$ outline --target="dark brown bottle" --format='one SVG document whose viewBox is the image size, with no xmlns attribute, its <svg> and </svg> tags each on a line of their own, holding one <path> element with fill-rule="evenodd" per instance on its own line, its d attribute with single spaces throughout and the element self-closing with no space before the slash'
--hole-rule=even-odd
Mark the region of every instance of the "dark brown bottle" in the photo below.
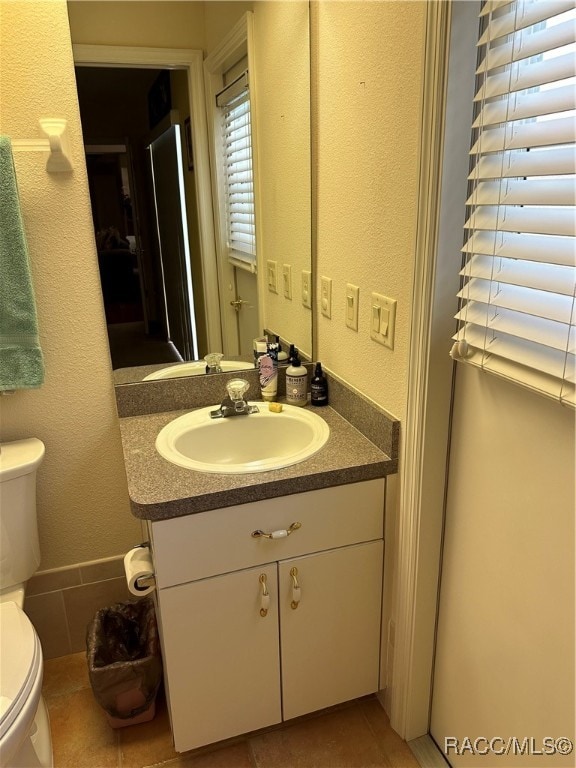
<svg viewBox="0 0 576 768">
<path fill-rule="evenodd" d="M 326 377 L 323 372 L 321 362 L 316 362 L 315 371 L 311 381 L 311 406 L 324 406 L 328 404 L 328 383 Z"/>
</svg>

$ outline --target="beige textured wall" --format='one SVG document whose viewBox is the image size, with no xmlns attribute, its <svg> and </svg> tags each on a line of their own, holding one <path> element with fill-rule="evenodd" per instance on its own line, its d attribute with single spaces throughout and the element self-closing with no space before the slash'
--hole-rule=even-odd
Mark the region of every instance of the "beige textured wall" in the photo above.
<svg viewBox="0 0 576 768">
<path fill-rule="evenodd" d="M 316 310 L 318 357 L 329 369 L 400 419 L 405 417 L 409 335 L 415 239 L 421 100 L 426 2 L 335 2 L 320 0 L 312 6 L 317 15 L 318 43 L 314 50 L 318 71 L 317 125 L 318 157 L 318 279 L 322 274 L 332 279 L 332 319 L 328 320 Z M 370 293 L 374 291 L 398 300 L 395 349 L 391 351 L 370 339 Z M 345 290 L 347 281 L 359 286 L 359 332 L 345 327 Z"/>
<path fill-rule="evenodd" d="M 46 456 L 39 473 L 38 506 L 42 569 L 116 555 L 140 539 L 140 526 L 130 514 L 115 406 L 88 193 L 66 6 L 63 0 L 49 2 L 0 3 L 1 22 L 0 67 L 2 95 L 0 130 L 15 139 L 42 137 L 39 117 L 62 117 L 68 120 L 74 166 L 73 174 L 49 175 L 45 169 L 45 156 L 37 153 L 15 153 L 15 163 L 36 294 L 41 342 L 45 356 L 46 378 L 43 388 L 0 398 L 2 441 L 37 435 L 46 443 Z"/>
<path fill-rule="evenodd" d="M 83 0 L 71 0 L 68 4 L 73 43 L 184 48 L 202 49 L 204 41 L 204 2 L 173 2 L 162 0 L 155 2 L 118 2 Z"/>
</svg>

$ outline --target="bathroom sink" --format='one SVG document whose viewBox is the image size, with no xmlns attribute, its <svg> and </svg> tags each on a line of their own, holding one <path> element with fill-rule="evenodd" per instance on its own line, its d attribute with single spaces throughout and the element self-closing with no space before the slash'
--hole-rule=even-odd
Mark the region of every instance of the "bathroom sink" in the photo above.
<svg viewBox="0 0 576 768">
<path fill-rule="evenodd" d="M 163 458 L 182 467 L 210 473 L 239 474 L 259 472 L 282 468 L 305 460 L 321 449 L 329 437 L 329 427 L 323 419 L 312 411 L 294 406 L 284 405 L 281 413 L 269 411 L 267 403 L 251 401 L 250 405 L 259 407 L 257 413 L 213 419 L 209 414 L 219 406 L 213 406 L 196 410 L 175 419 L 161 430 L 156 440 L 156 449 Z"/>
<path fill-rule="evenodd" d="M 177 378 L 205 374 L 206 372 L 206 363 L 203 361 L 192 361 L 192 362 L 177 364 L 154 371 L 143 378 L 144 381 Z M 222 360 L 219 364 L 223 372 L 230 372 L 240 370 L 254 370 L 254 364 L 249 362 L 241 361 L 232 361 Z"/>
</svg>

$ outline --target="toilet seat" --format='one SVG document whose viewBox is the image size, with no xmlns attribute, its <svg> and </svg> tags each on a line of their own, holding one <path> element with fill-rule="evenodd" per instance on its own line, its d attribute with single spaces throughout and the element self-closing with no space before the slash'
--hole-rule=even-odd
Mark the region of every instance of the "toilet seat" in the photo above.
<svg viewBox="0 0 576 768">
<path fill-rule="evenodd" d="M 2 766 L 6 764 L 33 723 L 39 703 L 41 694 L 43 664 L 40 643 L 34 627 L 23 611 L 14 602 L 0 603 L 0 754 Z"/>
</svg>

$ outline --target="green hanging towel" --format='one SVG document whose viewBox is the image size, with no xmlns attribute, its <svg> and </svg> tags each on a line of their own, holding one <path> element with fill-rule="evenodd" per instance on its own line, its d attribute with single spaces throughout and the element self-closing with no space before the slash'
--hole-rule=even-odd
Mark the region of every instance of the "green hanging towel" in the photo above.
<svg viewBox="0 0 576 768">
<path fill-rule="evenodd" d="M 0 136 L 0 391 L 40 387 L 44 380 L 44 369 L 42 352 L 39 344 L 36 309 L 27 246 L 22 220 L 10 137 Z"/>
</svg>

